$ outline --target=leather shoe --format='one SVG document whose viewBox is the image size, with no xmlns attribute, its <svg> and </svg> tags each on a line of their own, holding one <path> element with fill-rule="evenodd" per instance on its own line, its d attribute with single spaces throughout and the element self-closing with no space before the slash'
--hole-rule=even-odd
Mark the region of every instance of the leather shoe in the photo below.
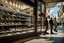
<svg viewBox="0 0 64 43">
<path fill-rule="evenodd" d="M 47 31 L 46 34 L 49 34 Z"/>
<path fill-rule="evenodd" d="M 58 32 L 56 31 L 58 30 L 54 29 L 55 32 Z"/>
<path fill-rule="evenodd" d="M 52 33 L 50 34 L 55 34 L 53 33 Z"/>
</svg>

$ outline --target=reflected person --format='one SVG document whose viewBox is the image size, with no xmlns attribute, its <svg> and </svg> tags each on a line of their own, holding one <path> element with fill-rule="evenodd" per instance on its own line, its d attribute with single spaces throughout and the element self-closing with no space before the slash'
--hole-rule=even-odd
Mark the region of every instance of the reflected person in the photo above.
<svg viewBox="0 0 64 43">
<path fill-rule="evenodd" d="M 55 34 L 53 32 L 53 22 L 52 17 L 49 22 L 50 24 L 50 29 L 51 27 L 50 31 L 51 29 L 51 34 Z"/>
<path fill-rule="evenodd" d="M 48 23 L 47 16 L 44 22 L 45 27 L 46 25 L 46 30 L 44 32 L 44 36 L 46 34 L 50 34 L 47 32 L 48 28 Z"/>
</svg>

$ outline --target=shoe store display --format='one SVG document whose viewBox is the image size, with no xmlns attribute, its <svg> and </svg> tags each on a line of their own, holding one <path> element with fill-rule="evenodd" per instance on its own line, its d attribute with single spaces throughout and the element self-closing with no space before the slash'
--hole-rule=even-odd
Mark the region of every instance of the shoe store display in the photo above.
<svg viewBox="0 0 64 43">
<path fill-rule="evenodd" d="M 15 34 L 20 33 L 22 33 L 22 31 L 27 31 L 27 30 L 29 23 L 30 22 L 31 22 L 30 20 L 31 16 L 27 15 L 29 16 L 23 15 L 22 16 L 22 12 L 20 16 L 20 13 L 15 14 L 17 13 L 14 14 L 14 11 L 13 13 L 6 11 L 1 11 L 0 9 L 0 27 L 2 27 L 0 32 L 2 35 L 1 36 L 8 36 L 9 34 L 9 36 L 13 34 L 17 35 Z M 4 30 L 4 33 L 1 32 Z M 30 28 L 34 28 L 32 27 L 34 26 L 30 27 Z M 16 16 L 17 15 L 19 16 Z M 28 19 L 29 19 L 29 20 L 28 21 Z M 32 23 L 32 24 L 33 24 L 34 23 Z M 20 27 L 21 27 L 21 28 L 20 29 Z M 4 35 L 4 34 L 5 34 L 6 35 Z"/>
</svg>

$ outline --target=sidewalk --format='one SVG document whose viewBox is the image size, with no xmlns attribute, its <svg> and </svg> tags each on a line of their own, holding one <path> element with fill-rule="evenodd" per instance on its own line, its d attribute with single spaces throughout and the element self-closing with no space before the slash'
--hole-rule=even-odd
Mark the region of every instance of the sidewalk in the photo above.
<svg viewBox="0 0 64 43">
<path fill-rule="evenodd" d="M 44 35 L 42 34 L 38 37 L 32 40 L 30 40 L 23 43 L 64 43 L 64 30 L 63 26 L 59 26 L 57 27 L 58 31 L 59 32 L 53 32 L 56 34 L 50 34 Z M 47 31 L 50 33 L 50 30 Z"/>
<path fill-rule="evenodd" d="M 49 34 L 43 35 L 43 32 L 41 35 L 33 37 L 27 38 L 23 40 L 16 41 L 16 43 L 64 43 L 64 30 L 63 26 L 59 26 L 57 27 L 58 31 L 59 32 L 53 32 L 56 34 Z M 41 29 L 44 31 L 46 29 Z M 47 31 L 50 33 L 50 30 Z"/>
</svg>

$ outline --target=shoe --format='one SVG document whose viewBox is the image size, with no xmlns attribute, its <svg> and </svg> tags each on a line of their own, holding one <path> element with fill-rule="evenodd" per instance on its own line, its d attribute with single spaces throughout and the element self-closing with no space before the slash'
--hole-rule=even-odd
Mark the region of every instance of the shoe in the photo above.
<svg viewBox="0 0 64 43">
<path fill-rule="evenodd" d="M 46 35 L 46 33 L 43 33 L 43 35 Z"/>
<path fill-rule="evenodd" d="M 55 32 L 58 32 L 56 31 L 58 30 L 54 29 Z"/>
<path fill-rule="evenodd" d="M 50 34 L 55 34 L 53 33 L 52 33 Z"/>
<path fill-rule="evenodd" d="M 46 34 L 49 34 L 47 31 Z"/>
<path fill-rule="evenodd" d="M 48 34 L 50 33 L 46 32 L 44 33 L 42 34 L 44 35 Z"/>
</svg>

